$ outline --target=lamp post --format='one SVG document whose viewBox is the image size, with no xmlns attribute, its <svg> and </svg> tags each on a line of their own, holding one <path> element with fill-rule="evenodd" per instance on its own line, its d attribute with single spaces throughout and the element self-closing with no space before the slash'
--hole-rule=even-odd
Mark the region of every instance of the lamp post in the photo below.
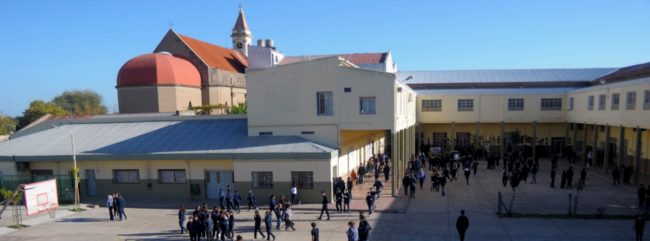
<svg viewBox="0 0 650 241">
<path fill-rule="evenodd" d="M 73 171 L 72 172 L 74 180 L 74 209 L 79 209 L 79 192 L 78 188 L 79 182 L 79 174 L 77 165 L 76 154 L 76 148 L 74 136 L 73 132 L 55 125 L 52 125 L 53 128 L 67 132 L 70 136 L 71 143 L 72 147 Z"/>
</svg>

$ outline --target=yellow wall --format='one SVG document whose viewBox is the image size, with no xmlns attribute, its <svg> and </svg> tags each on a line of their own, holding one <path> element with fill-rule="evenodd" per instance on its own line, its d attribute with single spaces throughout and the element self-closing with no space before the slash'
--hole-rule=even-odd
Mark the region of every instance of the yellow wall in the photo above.
<svg viewBox="0 0 650 241">
<path fill-rule="evenodd" d="M 343 130 L 341 133 L 340 155 L 337 161 L 332 163 L 332 167 L 336 166 L 339 173 L 332 173 L 336 176 L 348 176 L 352 170 L 357 170 L 361 163 L 366 163 L 369 158 L 373 156 L 373 149 L 375 154 L 383 153 L 386 146 L 386 131 L 353 131 Z"/>
</svg>

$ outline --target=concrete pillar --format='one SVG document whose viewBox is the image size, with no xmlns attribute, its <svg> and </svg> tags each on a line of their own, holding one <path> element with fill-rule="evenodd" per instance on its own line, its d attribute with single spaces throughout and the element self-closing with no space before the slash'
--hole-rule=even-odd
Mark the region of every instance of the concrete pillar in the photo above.
<svg viewBox="0 0 650 241">
<path fill-rule="evenodd" d="M 577 128 L 578 124 L 577 123 L 573 123 L 572 143 L 572 153 L 569 154 L 573 156 L 575 157 L 577 150 Z M 576 161 L 574 160 L 573 160 L 574 162 Z"/>
<path fill-rule="evenodd" d="M 397 134 L 395 133 L 391 133 L 391 158 L 392 180 L 391 195 L 396 197 L 397 193 L 397 192 L 396 188 L 398 184 L 399 183 L 395 180 L 398 180 L 398 175 L 399 171 L 398 167 L 397 148 L 396 149 L 397 141 Z"/>
<path fill-rule="evenodd" d="M 626 149 L 624 145 L 625 143 L 625 127 L 623 127 L 622 124 L 619 128 L 619 152 L 619 156 L 616 165 L 619 166 L 624 164 L 624 162 L 627 152 L 626 154 Z"/>
<path fill-rule="evenodd" d="M 451 150 L 455 150 L 456 140 L 455 123 L 456 122 L 451 122 L 451 127 L 450 140 L 452 140 L 451 143 Z"/>
<path fill-rule="evenodd" d="M 535 161 L 537 156 L 536 152 L 537 140 L 537 121 L 535 121 L 533 122 L 532 137 L 532 143 L 533 141 L 532 148 L 532 155 L 533 161 Z"/>
<path fill-rule="evenodd" d="M 565 126 L 564 139 L 564 145 L 567 146 L 569 145 L 569 134 L 570 124 L 567 122 L 565 122 Z M 564 153 L 562 151 L 564 150 L 561 150 L 560 153 Z"/>
<path fill-rule="evenodd" d="M 501 163 L 504 163 L 505 157 L 505 122 L 502 121 L 501 123 L 501 127 L 500 150 L 500 155 Z M 505 169 L 505 164 L 504 167 Z"/>
<path fill-rule="evenodd" d="M 583 123 L 583 137 L 582 139 L 583 147 L 581 151 L 581 166 L 585 166 L 586 164 L 587 143 L 587 132 L 588 134 L 587 127 L 588 127 L 586 123 Z"/>
<path fill-rule="evenodd" d="M 610 154 L 611 152 L 610 144 L 611 140 L 610 131 L 611 133 L 611 128 L 609 124 L 608 123 L 605 127 L 605 142 L 604 163 L 604 167 L 603 169 L 605 173 L 608 173 L 609 166 L 611 162 Z"/>
<path fill-rule="evenodd" d="M 477 121 L 476 124 L 475 138 L 473 139 L 475 140 L 474 147 L 475 150 L 479 149 L 480 145 L 480 138 L 479 140 L 480 132 L 480 122 Z"/>
<path fill-rule="evenodd" d="M 634 171 L 635 169 L 634 178 L 635 184 L 639 184 L 640 168 L 641 159 L 642 137 L 642 130 L 637 125 L 636 129 L 636 133 L 635 158 L 635 164 Z"/>
<path fill-rule="evenodd" d="M 599 129 L 597 125 L 594 125 L 593 128 L 593 138 L 592 157 L 592 165 L 596 164 L 598 159 L 597 150 L 598 143 L 598 139 Z"/>
</svg>

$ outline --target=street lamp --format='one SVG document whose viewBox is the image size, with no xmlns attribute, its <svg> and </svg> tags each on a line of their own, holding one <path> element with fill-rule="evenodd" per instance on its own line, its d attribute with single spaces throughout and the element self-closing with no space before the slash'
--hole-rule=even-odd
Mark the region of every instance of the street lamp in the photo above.
<svg viewBox="0 0 650 241">
<path fill-rule="evenodd" d="M 76 156 L 76 148 L 74 136 L 73 132 L 55 125 L 52 125 L 53 128 L 67 132 L 70 136 L 72 147 L 73 169 L 72 173 L 74 176 L 74 209 L 79 209 L 79 192 L 78 188 L 79 182 L 79 176 L 78 178 L 79 173 L 77 165 Z"/>
</svg>

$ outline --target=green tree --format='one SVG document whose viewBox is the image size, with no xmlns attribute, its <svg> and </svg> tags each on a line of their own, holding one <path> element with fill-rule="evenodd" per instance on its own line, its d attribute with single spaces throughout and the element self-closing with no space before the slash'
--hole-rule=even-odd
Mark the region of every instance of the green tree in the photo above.
<svg viewBox="0 0 650 241">
<path fill-rule="evenodd" d="M 90 90 L 73 90 L 71 91 L 65 91 L 60 95 L 55 97 L 52 102 L 61 107 L 65 110 L 75 115 L 88 115 L 107 114 L 107 108 L 102 103 L 102 96 L 95 92 Z"/>
<path fill-rule="evenodd" d="M 17 122 L 15 119 L 0 113 L 0 135 L 7 135 L 13 132 L 16 128 Z"/>
<path fill-rule="evenodd" d="M 22 116 L 18 118 L 18 129 L 22 128 L 28 125 L 34 121 L 38 119 L 47 114 L 51 114 L 57 116 L 63 116 L 67 113 L 64 109 L 57 105 L 53 103 L 40 100 L 36 100 L 31 102 L 29 107 L 24 111 Z"/>
<path fill-rule="evenodd" d="M 246 114 L 247 112 L 247 104 L 245 103 L 240 103 L 236 106 L 233 106 L 229 109 L 228 109 L 227 113 L 230 114 Z"/>
</svg>

